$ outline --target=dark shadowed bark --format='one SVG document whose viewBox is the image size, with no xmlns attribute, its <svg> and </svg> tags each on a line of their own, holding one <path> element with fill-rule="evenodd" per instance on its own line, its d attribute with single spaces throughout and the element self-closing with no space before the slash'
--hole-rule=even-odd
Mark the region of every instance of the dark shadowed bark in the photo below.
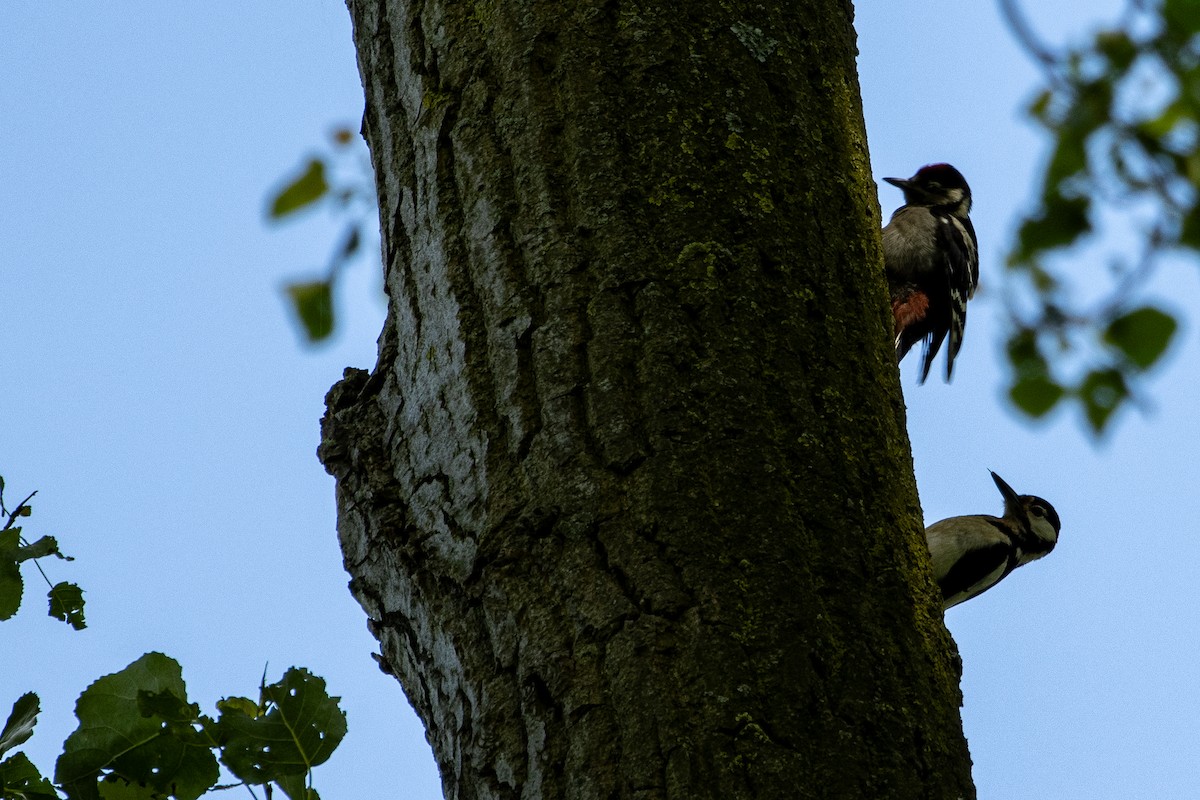
<svg viewBox="0 0 1200 800">
<path fill-rule="evenodd" d="M 338 483 L 339 529 L 352 585 L 381 643 L 381 664 L 397 676 L 425 723 L 449 798 L 952 798 L 973 796 L 948 643 L 928 571 L 880 263 L 877 212 L 861 115 L 850 5 L 836 0 L 739 2 L 350 0 L 368 105 L 364 123 L 378 179 L 390 308 L 374 373 L 353 371 L 330 393 L 321 456 Z"/>
</svg>

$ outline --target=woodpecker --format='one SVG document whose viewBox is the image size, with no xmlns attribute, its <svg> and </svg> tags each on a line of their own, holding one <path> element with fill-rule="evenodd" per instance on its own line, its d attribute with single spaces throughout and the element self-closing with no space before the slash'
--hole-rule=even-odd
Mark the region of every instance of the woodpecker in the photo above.
<svg viewBox="0 0 1200 800">
<path fill-rule="evenodd" d="M 1060 530 L 1060 519 L 1052 505 L 1042 498 L 1030 495 L 1019 495 L 996 473 L 990 472 L 1004 499 L 1004 516 L 976 515 L 954 517 L 937 522 L 926 529 L 927 546 L 931 554 L 935 576 L 944 598 L 944 610 L 984 592 L 996 584 L 1018 567 L 1042 557 L 1055 548 Z"/>
<path fill-rule="evenodd" d="M 949 335 L 945 380 L 950 381 L 954 360 L 961 346 L 965 327 L 967 301 L 975 294 L 979 276 L 977 239 L 968 215 L 973 203 L 970 188 L 960 172 L 948 163 L 926 165 L 909 179 L 883 178 L 903 191 L 905 203 L 895 211 L 882 232 L 885 265 L 894 319 L 894 334 L 898 362 L 919 340 L 925 343 L 919 382 L 924 383 L 944 339 Z"/>
</svg>

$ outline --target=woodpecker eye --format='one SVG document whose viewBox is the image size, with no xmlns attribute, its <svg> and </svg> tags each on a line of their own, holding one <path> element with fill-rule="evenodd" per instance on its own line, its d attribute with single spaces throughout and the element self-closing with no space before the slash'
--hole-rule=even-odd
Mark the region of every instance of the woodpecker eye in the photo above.
<svg viewBox="0 0 1200 800">
<path fill-rule="evenodd" d="M 1045 510 L 1039 505 L 1035 505 L 1031 507 L 1031 513 L 1038 517 L 1045 517 Z"/>
<path fill-rule="evenodd" d="M 928 188 L 933 189 L 941 189 L 943 185 L 936 181 L 932 181 L 928 183 Z"/>
</svg>

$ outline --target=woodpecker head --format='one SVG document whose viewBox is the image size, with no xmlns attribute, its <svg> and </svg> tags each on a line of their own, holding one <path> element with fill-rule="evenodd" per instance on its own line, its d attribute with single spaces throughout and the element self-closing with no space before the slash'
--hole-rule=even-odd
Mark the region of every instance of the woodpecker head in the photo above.
<svg viewBox="0 0 1200 800">
<path fill-rule="evenodd" d="M 1037 558 L 1053 549 L 1057 542 L 1061 526 L 1060 519 L 1056 511 L 1050 503 L 1042 498 L 1030 495 L 1018 495 L 997 473 L 991 472 L 994 482 L 1004 498 L 1005 504 L 1004 519 L 1017 527 L 1020 532 L 1033 537 L 1042 549 L 1032 558 Z"/>
<path fill-rule="evenodd" d="M 950 213 L 960 217 L 966 217 L 971 209 L 972 201 L 970 188 L 960 172 L 951 165 L 944 163 L 925 165 L 911 178 L 905 179 L 886 177 L 883 180 L 902 189 L 907 206 L 930 206 L 946 208 Z"/>
</svg>

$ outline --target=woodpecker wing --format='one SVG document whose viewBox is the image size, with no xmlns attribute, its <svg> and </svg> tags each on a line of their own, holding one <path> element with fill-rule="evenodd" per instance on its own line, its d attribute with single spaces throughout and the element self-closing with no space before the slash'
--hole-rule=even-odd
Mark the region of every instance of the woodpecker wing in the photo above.
<svg viewBox="0 0 1200 800">
<path fill-rule="evenodd" d="M 978 255 L 974 228 L 969 218 L 946 215 L 939 226 L 939 235 L 942 239 L 946 256 L 947 283 L 949 291 L 949 340 L 946 367 L 946 381 L 950 380 L 954 361 L 961 347 L 965 329 L 968 300 L 972 298 L 978 285 Z M 929 369 L 926 363 L 925 372 Z"/>
<path fill-rule="evenodd" d="M 945 296 L 936 304 L 937 312 L 936 318 L 932 319 L 926 335 L 919 382 L 924 383 L 928 376 L 932 363 L 945 339 L 949 336 L 946 366 L 946 380 L 950 381 L 954 361 L 961 347 L 965 329 L 967 301 L 972 297 L 978 282 L 978 258 L 973 225 L 968 218 L 961 218 L 935 208 L 937 247 L 935 251 L 941 254 Z"/>
<path fill-rule="evenodd" d="M 1018 552 L 1011 538 L 1006 534 L 1003 522 L 995 517 L 981 515 L 946 519 L 931 526 L 926 531 L 926 537 L 939 587 L 942 592 L 946 609 L 980 594 L 993 586 L 1018 566 Z"/>
<path fill-rule="evenodd" d="M 939 259 L 937 248 L 939 221 L 929 207 L 905 205 L 896 210 L 882 232 L 887 276 L 895 324 L 895 345 L 899 362 L 917 342 L 928 342 L 944 313 L 943 268 L 930 269 Z"/>
</svg>

